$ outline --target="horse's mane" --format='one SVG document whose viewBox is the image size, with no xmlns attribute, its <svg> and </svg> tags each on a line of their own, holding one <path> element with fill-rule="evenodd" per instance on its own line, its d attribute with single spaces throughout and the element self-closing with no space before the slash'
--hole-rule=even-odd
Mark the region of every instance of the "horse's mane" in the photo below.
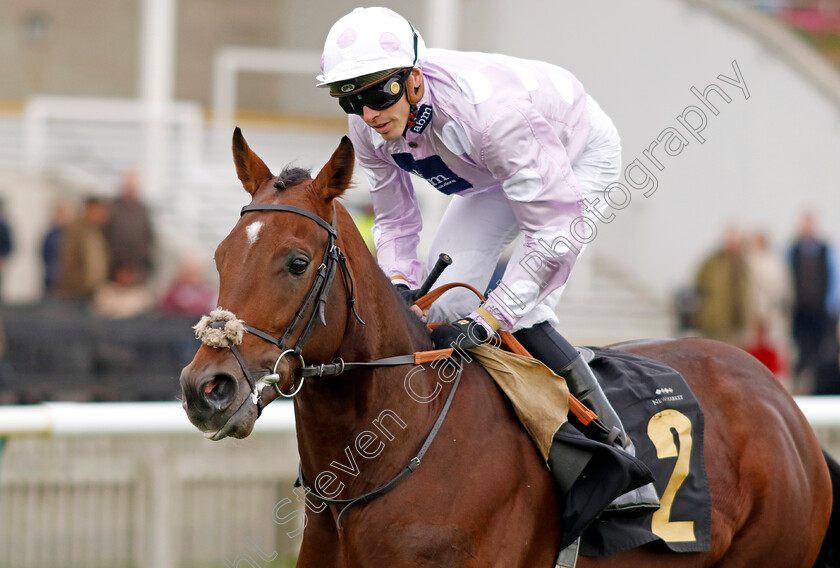
<svg viewBox="0 0 840 568">
<path fill-rule="evenodd" d="M 279 173 L 277 178 L 274 183 L 274 186 L 277 191 L 282 191 L 287 188 L 312 179 L 311 173 L 310 169 L 288 165 Z"/>
</svg>

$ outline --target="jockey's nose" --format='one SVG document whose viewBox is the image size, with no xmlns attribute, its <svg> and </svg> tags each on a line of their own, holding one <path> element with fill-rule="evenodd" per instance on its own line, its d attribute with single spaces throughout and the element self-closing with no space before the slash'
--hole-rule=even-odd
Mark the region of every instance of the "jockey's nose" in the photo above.
<svg viewBox="0 0 840 568">
<path fill-rule="evenodd" d="M 381 111 L 376 111 L 367 106 L 364 106 L 362 115 L 363 119 L 366 123 L 370 123 L 378 117 Z"/>
</svg>

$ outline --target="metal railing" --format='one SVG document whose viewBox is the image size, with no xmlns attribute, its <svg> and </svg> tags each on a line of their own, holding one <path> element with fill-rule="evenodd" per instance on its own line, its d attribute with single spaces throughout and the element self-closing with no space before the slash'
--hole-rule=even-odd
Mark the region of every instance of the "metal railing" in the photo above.
<svg viewBox="0 0 840 568">
<path fill-rule="evenodd" d="M 140 567 L 169 568 L 195 566 L 270 566 L 266 559 L 294 556 L 300 543 L 287 535 L 297 527 L 277 525 L 273 508 L 284 499 L 297 500 L 291 489 L 298 470 L 292 405 L 277 402 L 267 407 L 251 436 L 245 440 L 207 441 L 192 427 L 179 403 L 88 404 L 51 403 L 29 406 L 0 407 L 0 440 L 6 440 L 0 463 L 0 566 L 7 568 L 79 567 L 90 568 Z M 813 426 L 824 448 L 840 458 L 840 397 L 798 397 L 797 402 Z"/>
<path fill-rule="evenodd" d="M 220 566 L 249 566 L 250 559 L 292 557 L 300 544 L 285 534 L 291 529 L 273 523 L 272 509 L 284 498 L 293 498 L 292 485 L 298 469 L 292 405 L 280 403 L 268 407 L 247 440 L 207 441 L 188 421 L 179 403 L 90 404 L 48 403 L 34 406 L 0 407 L 0 439 L 6 439 L 0 460 L 0 566 L 7 568 L 82 567 L 86 568 Z"/>
</svg>

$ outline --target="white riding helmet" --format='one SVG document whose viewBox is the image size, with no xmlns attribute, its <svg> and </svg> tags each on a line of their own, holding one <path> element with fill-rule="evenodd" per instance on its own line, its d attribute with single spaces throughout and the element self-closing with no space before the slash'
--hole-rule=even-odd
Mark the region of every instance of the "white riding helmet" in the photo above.
<svg viewBox="0 0 840 568">
<path fill-rule="evenodd" d="M 342 81 L 397 68 L 419 67 L 425 58 L 425 44 L 421 36 L 406 19 L 388 8 L 372 7 L 370 8 L 357 8 L 337 21 L 329 31 L 325 43 L 321 63 L 322 74 L 317 76 L 318 87 L 324 87 L 331 83 Z"/>
</svg>

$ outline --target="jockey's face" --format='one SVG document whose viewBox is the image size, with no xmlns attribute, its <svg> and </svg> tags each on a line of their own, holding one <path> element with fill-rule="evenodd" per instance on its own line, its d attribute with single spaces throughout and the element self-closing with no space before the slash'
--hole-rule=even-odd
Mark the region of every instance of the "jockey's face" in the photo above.
<svg viewBox="0 0 840 568">
<path fill-rule="evenodd" d="M 386 140 L 392 140 L 401 136 L 405 130 L 409 119 L 410 111 L 410 104 L 407 97 L 411 93 L 417 101 L 422 95 L 422 71 L 417 68 L 413 68 L 407 79 L 406 92 L 395 104 L 385 109 L 377 111 L 365 106 L 363 110 L 362 117 L 366 124 L 375 130 Z"/>
<path fill-rule="evenodd" d="M 384 110 L 379 111 L 373 110 L 370 107 L 364 106 L 362 117 L 367 125 L 372 128 L 386 140 L 392 140 L 397 138 L 402 135 L 405 130 L 409 117 L 410 107 L 405 95 L 398 102 Z"/>
</svg>

